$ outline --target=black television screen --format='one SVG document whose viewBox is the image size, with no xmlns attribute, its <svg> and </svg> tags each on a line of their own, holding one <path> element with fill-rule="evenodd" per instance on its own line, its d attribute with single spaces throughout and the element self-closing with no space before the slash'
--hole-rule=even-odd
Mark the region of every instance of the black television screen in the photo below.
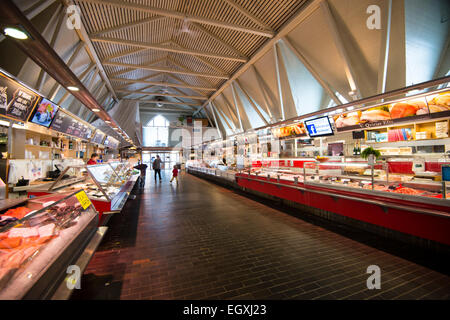
<svg viewBox="0 0 450 320">
<path fill-rule="evenodd" d="M 54 119 L 59 108 L 58 106 L 49 100 L 45 98 L 42 98 L 38 105 L 35 109 L 30 119 L 31 122 L 45 127 L 49 128 L 53 120 Z"/>
<path fill-rule="evenodd" d="M 365 137 L 364 131 L 352 131 L 353 140 L 354 139 L 364 139 Z"/>
<path fill-rule="evenodd" d="M 304 121 L 304 123 L 307 129 L 308 133 L 310 137 L 318 137 L 325 136 L 334 135 L 334 133 L 328 116 L 324 116 L 318 118 Z"/>
</svg>

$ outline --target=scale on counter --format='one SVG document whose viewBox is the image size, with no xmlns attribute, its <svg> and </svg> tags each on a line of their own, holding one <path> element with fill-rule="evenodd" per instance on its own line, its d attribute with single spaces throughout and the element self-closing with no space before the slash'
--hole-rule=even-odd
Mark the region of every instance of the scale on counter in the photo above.
<svg viewBox="0 0 450 320">
<path fill-rule="evenodd" d="M 425 171 L 425 159 L 423 158 L 417 158 L 413 160 L 412 172 L 413 170 L 414 174 L 414 178 L 412 178 L 416 181 L 432 181 L 437 179 L 439 175 L 435 172 L 427 171 Z"/>
<path fill-rule="evenodd" d="M 412 171 L 417 175 L 421 173 L 425 172 L 425 159 L 421 158 L 416 158 L 413 160 L 413 164 Z"/>
</svg>

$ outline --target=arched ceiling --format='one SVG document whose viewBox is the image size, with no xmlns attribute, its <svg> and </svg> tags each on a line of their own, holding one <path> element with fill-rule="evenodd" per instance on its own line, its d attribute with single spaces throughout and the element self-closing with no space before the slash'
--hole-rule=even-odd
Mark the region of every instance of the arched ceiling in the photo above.
<svg viewBox="0 0 450 320">
<path fill-rule="evenodd" d="M 272 38 L 284 23 L 299 10 L 306 1 L 292 0 L 268 1 L 224 0 L 156 1 L 76 0 L 73 2 L 80 7 L 87 32 L 119 98 L 136 100 L 141 102 L 142 111 L 162 109 L 196 111 L 212 93 L 216 90 L 264 44 L 266 40 Z"/>
</svg>

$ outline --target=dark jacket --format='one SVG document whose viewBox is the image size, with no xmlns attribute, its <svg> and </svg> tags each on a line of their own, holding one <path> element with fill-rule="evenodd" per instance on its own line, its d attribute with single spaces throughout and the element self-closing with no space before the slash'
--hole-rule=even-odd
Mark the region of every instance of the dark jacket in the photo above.
<svg viewBox="0 0 450 320">
<path fill-rule="evenodd" d="M 152 166 L 153 170 L 161 169 L 161 162 L 162 162 L 160 158 L 157 158 L 153 161 Z"/>
<path fill-rule="evenodd" d="M 134 167 L 134 168 L 141 171 L 141 176 L 145 176 L 146 174 L 146 170 L 148 166 L 145 164 L 140 164 Z"/>
</svg>

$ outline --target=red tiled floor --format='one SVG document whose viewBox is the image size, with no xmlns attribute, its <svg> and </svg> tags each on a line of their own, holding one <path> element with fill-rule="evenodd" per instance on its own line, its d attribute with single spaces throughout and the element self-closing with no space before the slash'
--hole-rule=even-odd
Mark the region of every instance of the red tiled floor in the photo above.
<svg viewBox="0 0 450 320">
<path fill-rule="evenodd" d="M 82 289 L 74 294 L 73 299 L 327 299 L 396 299 L 450 299 L 450 278 L 446 275 L 382 250 L 322 225 L 305 221 L 278 209 L 190 175 L 183 174 L 179 185 L 168 183 L 168 173 L 163 173 L 163 183 L 155 183 L 152 177 L 148 177 L 145 189 L 137 193 L 137 199 L 128 202 L 123 212 L 114 216 L 109 223 L 110 229 L 83 276 Z M 368 290 L 366 286 L 366 268 L 374 263 L 381 268 L 382 290 Z M 373 239 L 371 235 L 362 235 L 368 238 Z"/>
</svg>

